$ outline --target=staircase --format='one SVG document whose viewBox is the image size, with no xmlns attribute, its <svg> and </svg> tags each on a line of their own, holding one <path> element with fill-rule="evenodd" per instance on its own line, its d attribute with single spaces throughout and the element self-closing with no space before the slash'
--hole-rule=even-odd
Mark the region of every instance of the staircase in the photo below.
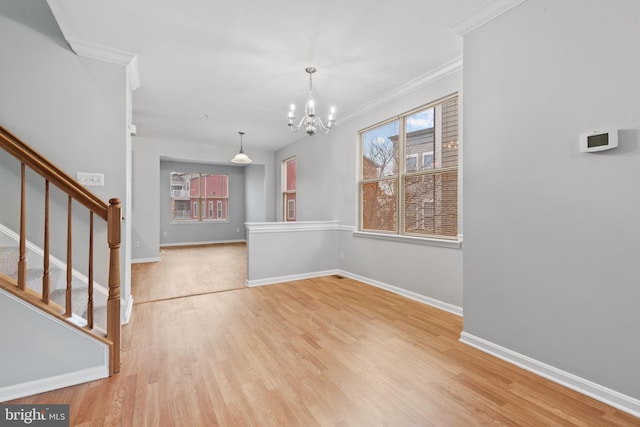
<svg viewBox="0 0 640 427">
<path fill-rule="evenodd" d="M 120 370 L 120 268 L 119 253 L 121 234 L 121 212 L 119 199 L 111 199 L 108 205 L 0 125 L 0 148 L 15 158 L 20 163 L 20 186 L 18 200 L 9 200 L 6 195 L 2 202 L 19 207 L 19 232 L 1 233 L 6 227 L 0 226 L 0 290 L 7 293 L 16 301 L 22 301 L 33 310 L 38 310 L 56 322 L 63 322 L 78 333 L 88 335 L 108 347 L 108 374 L 112 375 Z M 84 232 L 89 236 L 88 261 L 82 268 L 86 275 L 75 269 L 73 263 L 74 243 L 72 225 L 78 214 L 78 206 L 87 212 L 88 223 Z M 66 220 L 50 217 L 50 186 L 62 192 L 68 199 Z M 37 230 L 27 229 L 27 200 L 42 196 L 44 207 L 41 213 L 38 207 L 29 218 L 41 216 L 42 222 Z M 66 224 L 66 242 L 60 242 L 57 247 L 66 247 L 66 254 L 57 254 L 63 261 L 53 256 L 50 250 L 51 242 L 50 229 L 63 230 Z M 33 195 L 33 185 L 27 186 L 26 173 L 28 168 L 31 177 L 39 175 L 44 185 L 44 192 Z M 106 272 L 105 282 L 109 287 L 104 287 L 94 281 L 94 263 L 102 262 L 102 272 Z M 104 221 L 107 227 L 96 228 L 105 237 L 103 241 L 94 242 L 94 221 Z M 28 234 L 43 240 L 42 248 L 37 247 L 26 238 Z M 94 247 L 109 251 L 105 256 L 94 257 Z M 6 319 L 3 328 L 12 328 L 11 319 Z M 27 198 L 27 187 L 30 192 Z"/>
<path fill-rule="evenodd" d="M 88 287 L 85 280 L 80 279 L 72 288 L 72 319 L 78 326 L 86 327 L 88 323 L 88 309 L 87 305 L 88 295 Z M 54 266 L 49 268 L 49 274 L 51 286 L 49 300 L 63 308 L 66 302 L 66 290 L 64 286 L 64 267 Z M 19 246 L 0 246 L 0 272 L 13 279 L 17 282 L 18 276 L 17 267 L 19 259 Z M 93 313 L 94 329 L 104 335 L 106 331 L 106 305 L 107 295 L 104 291 L 97 295 L 100 304 L 94 304 Z M 26 287 L 38 294 L 42 294 L 42 278 L 45 270 L 40 267 L 28 267 L 26 274 Z M 78 272 L 74 272 L 74 276 L 80 276 Z M 56 259 L 54 264 L 61 264 Z M 94 290 L 98 287 L 94 283 Z"/>
</svg>

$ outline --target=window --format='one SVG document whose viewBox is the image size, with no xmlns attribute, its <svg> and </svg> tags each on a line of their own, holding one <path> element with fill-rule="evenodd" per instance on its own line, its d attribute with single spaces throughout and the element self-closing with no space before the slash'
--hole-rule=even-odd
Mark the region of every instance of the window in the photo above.
<svg viewBox="0 0 640 427">
<path fill-rule="evenodd" d="M 410 154 L 406 156 L 406 171 L 416 171 L 418 168 L 418 154 Z"/>
<path fill-rule="evenodd" d="M 360 211 L 359 230 L 364 231 L 449 239 L 457 239 L 458 208 L 457 203 L 458 175 L 458 103 L 457 94 L 441 100 L 360 132 L 361 171 L 359 183 Z M 404 164 L 397 159 L 405 159 Z"/>
<path fill-rule="evenodd" d="M 223 202 L 219 200 L 217 202 L 217 211 L 216 209 L 217 216 L 215 217 L 220 218 L 224 217 L 223 208 Z"/>
<path fill-rule="evenodd" d="M 292 221 L 296 220 L 295 219 L 295 212 L 296 214 L 295 207 L 295 200 L 290 198 L 287 202 L 287 220 Z"/>
<path fill-rule="evenodd" d="M 284 221 L 296 221 L 296 158 L 292 157 L 283 161 L 282 172 L 283 211 Z"/>
<path fill-rule="evenodd" d="M 428 151 L 430 152 L 424 152 L 422 156 L 422 169 L 433 169 L 434 157 L 433 151 Z"/>
<path fill-rule="evenodd" d="M 198 217 L 198 202 L 196 201 L 197 202 L 193 202 L 192 215 L 192 219 L 197 219 Z"/>
<path fill-rule="evenodd" d="M 171 196 L 170 217 L 171 222 L 187 222 L 227 220 L 228 192 L 228 175 L 188 172 L 170 172 L 170 192 Z"/>
</svg>

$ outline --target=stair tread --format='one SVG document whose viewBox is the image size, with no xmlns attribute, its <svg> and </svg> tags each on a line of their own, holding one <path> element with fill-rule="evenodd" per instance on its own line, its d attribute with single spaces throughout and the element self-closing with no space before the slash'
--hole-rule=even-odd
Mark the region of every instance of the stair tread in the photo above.
<svg viewBox="0 0 640 427">
<path fill-rule="evenodd" d="M 16 281 L 18 276 L 19 246 L 0 246 L 0 271 Z M 87 307 L 88 289 L 87 285 L 77 285 L 72 288 L 72 308 L 75 313 L 85 319 L 87 318 Z M 42 279 L 44 271 L 44 267 L 28 267 L 26 270 L 26 281 L 29 288 L 39 293 L 42 293 Z M 94 305 L 94 327 L 106 329 L 106 305 Z M 50 300 L 55 303 L 63 307 L 66 305 L 66 288 L 51 289 L 50 296 Z M 49 274 L 52 285 L 57 281 L 59 275 L 65 269 L 57 266 L 51 266 L 49 269 Z"/>
<path fill-rule="evenodd" d="M 17 274 L 17 269 L 19 258 L 19 248 L 12 246 L 2 246 L 0 249 L 0 271 L 9 276 L 13 276 L 13 274 Z"/>
</svg>

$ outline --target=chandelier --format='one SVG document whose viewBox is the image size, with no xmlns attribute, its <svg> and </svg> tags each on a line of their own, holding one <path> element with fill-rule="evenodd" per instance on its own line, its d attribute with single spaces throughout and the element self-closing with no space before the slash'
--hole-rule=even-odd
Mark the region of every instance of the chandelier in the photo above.
<svg viewBox="0 0 640 427">
<path fill-rule="evenodd" d="M 243 163 L 245 164 L 250 163 L 253 161 L 243 152 L 242 138 L 245 132 L 239 131 L 241 132 L 237 132 L 240 134 L 240 150 L 231 161 L 231 162 L 236 163 Z"/>
<path fill-rule="evenodd" d="M 304 115 L 300 120 L 297 125 L 294 123 L 295 117 L 295 105 L 291 104 L 288 116 L 288 126 L 292 132 L 296 132 L 302 128 L 304 128 L 306 133 L 310 136 L 312 136 L 318 131 L 327 134 L 335 121 L 334 117 L 335 107 L 331 107 L 326 126 L 322 121 L 315 113 L 315 103 L 313 96 L 312 76 L 317 70 L 313 67 L 308 67 L 304 70 L 309 74 L 309 94 L 308 99 L 305 105 Z"/>
</svg>

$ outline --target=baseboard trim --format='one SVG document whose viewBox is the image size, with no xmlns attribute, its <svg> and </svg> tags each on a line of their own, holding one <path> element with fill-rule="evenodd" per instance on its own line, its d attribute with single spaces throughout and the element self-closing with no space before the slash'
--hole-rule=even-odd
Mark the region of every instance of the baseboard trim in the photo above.
<svg viewBox="0 0 640 427">
<path fill-rule="evenodd" d="M 454 314 L 459 316 L 463 316 L 463 308 L 458 306 L 435 299 L 401 288 L 382 282 L 355 274 L 346 271 L 338 270 L 338 273 L 346 277 L 380 288 L 384 289 L 408 298 Z"/>
<path fill-rule="evenodd" d="M 49 391 L 80 384 L 109 377 L 108 366 L 99 366 L 78 371 L 19 384 L 0 388 L 0 402 L 4 402 Z"/>
<path fill-rule="evenodd" d="M 217 244 L 236 243 L 246 243 L 246 240 L 242 239 L 236 239 L 232 240 L 228 240 L 208 241 L 186 242 L 172 243 L 163 243 L 158 246 L 162 247 L 171 247 L 194 246 L 200 246 Z"/>
<path fill-rule="evenodd" d="M 128 324 L 131 316 L 133 305 L 133 299 L 131 295 L 129 295 L 129 296 L 126 300 L 122 302 L 121 307 L 122 307 L 121 320 L 121 324 L 123 325 Z"/>
<path fill-rule="evenodd" d="M 132 259 L 131 262 L 132 264 L 143 263 L 160 262 L 160 257 L 153 257 L 149 258 L 144 258 Z"/>
<path fill-rule="evenodd" d="M 246 285 L 249 287 L 261 286 L 293 281 L 338 274 L 364 283 L 376 287 L 381 288 L 394 293 L 408 298 L 431 306 L 451 313 L 460 316 L 464 315 L 462 307 L 451 304 L 410 291 L 385 283 L 345 271 L 337 269 L 334 270 L 329 270 L 316 272 L 292 275 L 253 280 L 247 280 Z"/>
<path fill-rule="evenodd" d="M 609 405 L 634 416 L 640 418 L 640 400 L 639 400 L 554 367 L 468 333 L 463 331 L 459 341 L 499 358 L 526 370 Z"/>
<path fill-rule="evenodd" d="M 251 280 L 247 280 L 246 284 L 248 287 L 252 287 L 261 286 L 293 281 L 297 280 L 301 280 L 337 274 L 339 270 L 328 270 L 322 271 L 308 273 L 274 277 L 262 279 Z"/>
</svg>

